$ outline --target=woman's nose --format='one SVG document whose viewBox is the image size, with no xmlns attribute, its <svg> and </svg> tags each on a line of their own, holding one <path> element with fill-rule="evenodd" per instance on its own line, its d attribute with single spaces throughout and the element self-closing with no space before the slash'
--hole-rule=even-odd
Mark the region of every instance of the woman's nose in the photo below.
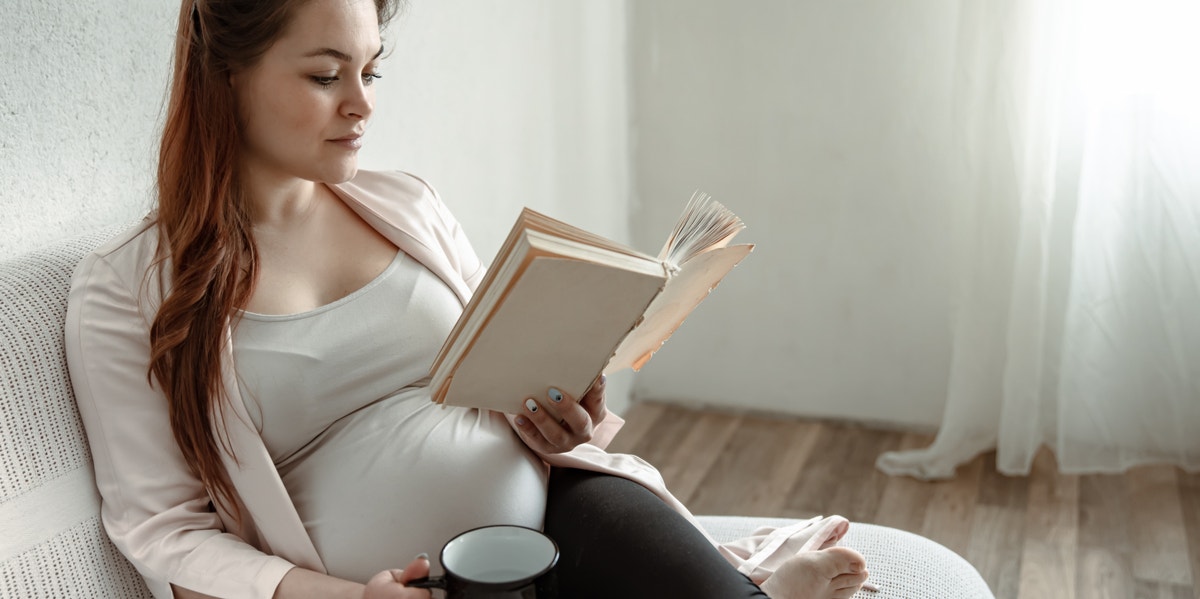
<svg viewBox="0 0 1200 599">
<path fill-rule="evenodd" d="M 356 85 L 348 86 L 348 94 L 342 103 L 341 110 L 342 114 L 348 118 L 356 118 L 362 120 L 368 119 L 373 111 L 374 97 L 374 92 L 369 86 L 360 81 Z"/>
</svg>

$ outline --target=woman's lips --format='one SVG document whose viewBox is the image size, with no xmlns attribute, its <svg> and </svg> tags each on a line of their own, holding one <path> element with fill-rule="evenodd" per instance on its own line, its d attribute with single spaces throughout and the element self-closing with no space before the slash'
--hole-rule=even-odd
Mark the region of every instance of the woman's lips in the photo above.
<svg viewBox="0 0 1200 599">
<path fill-rule="evenodd" d="M 350 150 L 357 150 L 361 148 L 362 144 L 361 135 L 357 134 L 345 136 L 340 138 L 329 140 L 330 142 Z"/>
</svg>

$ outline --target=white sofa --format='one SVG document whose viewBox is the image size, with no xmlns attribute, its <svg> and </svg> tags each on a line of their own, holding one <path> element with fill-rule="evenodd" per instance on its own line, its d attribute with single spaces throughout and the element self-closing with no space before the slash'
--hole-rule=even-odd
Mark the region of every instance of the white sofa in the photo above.
<svg viewBox="0 0 1200 599">
<path fill-rule="evenodd" d="M 0 598 L 136 598 L 151 597 L 138 574 L 105 537 L 99 518 L 99 498 L 95 489 L 89 453 L 66 371 L 62 334 L 70 275 L 82 256 L 118 231 L 111 228 L 0 263 Z M 863 591 L 857 596 L 880 599 L 921 598 L 989 599 L 994 597 L 977 571 L 959 556 L 930 540 L 895 529 L 856 523 L 843 543 L 865 553 L 878 593 Z M 703 516 L 704 525 L 721 541 L 736 538 L 763 524 L 785 521 L 750 518 Z"/>
</svg>

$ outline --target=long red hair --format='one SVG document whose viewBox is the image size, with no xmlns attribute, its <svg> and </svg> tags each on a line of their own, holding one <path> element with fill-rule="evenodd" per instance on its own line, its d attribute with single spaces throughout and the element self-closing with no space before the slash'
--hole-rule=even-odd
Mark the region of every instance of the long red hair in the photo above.
<svg viewBox="0 0 1200 599">
<path fill-rule="evenodd" d="M 295 9 L 308 0 L 183 0 L 177 29 L 172 83 L 160 149 L 157 177 L 158 270 L 165 295 L 150 329 L 150 381 L 156 381 L 167 398 L 172 432 L 187 464 L 208 490 L 214 501 L 240 521 L 241 515 L 234 489 L 222 462 L 221 450 L 232 454 L 232 448 L 214 433 L 213 413 L 223 418 L 225 394 L 222 368 L 230 323 L 253 294 L 258 262 L 247 203 L 238 172 L 241 132 L 230 74 L 254 65 L 282 33 Z M 374 0 L 382 27 L 395 11 L 394 0 Z"/>
</svg>

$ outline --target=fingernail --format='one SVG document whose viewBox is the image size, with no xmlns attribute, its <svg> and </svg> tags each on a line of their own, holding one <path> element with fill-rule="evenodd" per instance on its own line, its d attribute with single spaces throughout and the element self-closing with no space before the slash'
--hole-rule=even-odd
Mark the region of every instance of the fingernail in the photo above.
<svg viewBox="0 0 1200 599">
<path fill-rule="evenodd" d="M 518 426 L 523 426 L 527 425 L 528 421 L 522 416 L 517 416 L 515 420 Z"/>
<path fill-rule="evenodd" d="M 530 398 L 525 401 L 525 406 L 530 412 L 535 413 L 538 411 L 538 406 L 536 402 L 531 398 Z"/>
<path fill-rule="evenodd" d="M 607 379 L 607 378 L 606 374 L 602 374 L 600 378 L 600 383 L 602 384 L 606 383 Z"/>
<path fill-rule="evenodd" d="M 551 400 L 555 402 L 561 402 L 564 396 L 562 392 L 558 389 L 551 387 L 548 392 L 548 395 Z"/>
<path fill-rule="evenodd" d="M 429 557 L 427 553 L 423 552 L 419 554 L 418 554 L 415 559 L 424 560 L 428 561 Z"/>
</svg>

